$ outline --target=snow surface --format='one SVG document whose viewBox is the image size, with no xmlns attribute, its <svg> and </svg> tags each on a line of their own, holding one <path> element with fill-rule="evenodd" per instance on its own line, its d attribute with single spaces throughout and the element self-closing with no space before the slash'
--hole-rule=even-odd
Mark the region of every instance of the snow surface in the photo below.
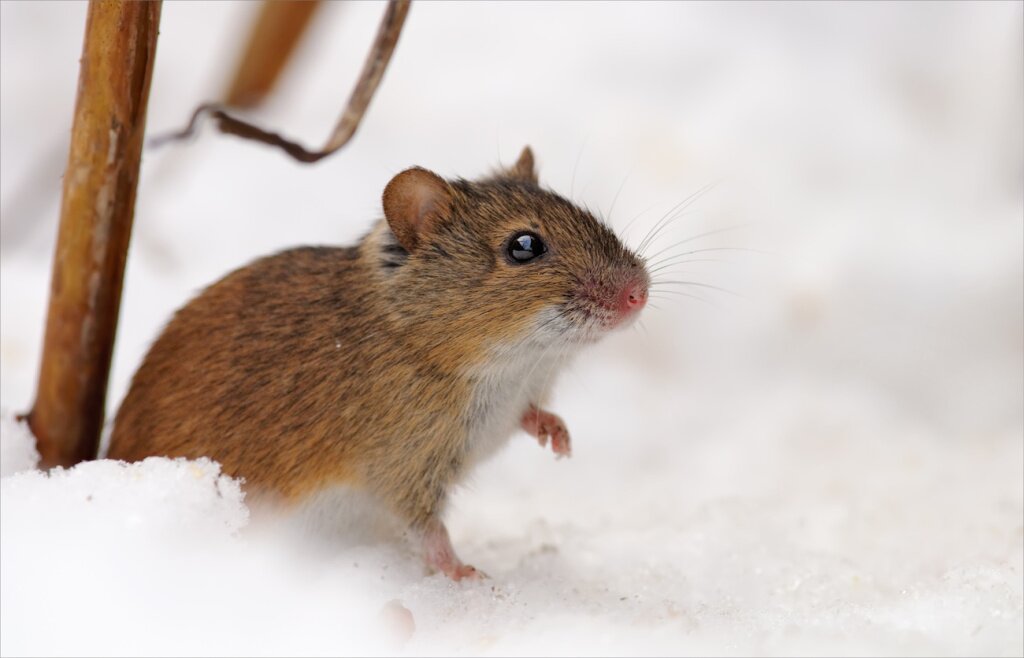
<svg viewBox="0 0 1024 658">
<path fill-rule="evenodd" d="M 146 152 L 108 405 L 115 410 L 142 355 L 170 313 L 206 283 L 253 257 L 294 244 L 350 242 L 379 214 L 379 193 L 390 176 L 414 162 L 450 175 L 474 175 L 532 144 L 545 182 L 610 217 L 635 246 L 668 208 L 709 182 L 722 181 L 659 237 L 651 253 L 709 229 L 754 224 L 671 248 L 752 247 L 757 252 L 705 252 L 676 276 L 737 290 L 745 297 L 679 287 L 709 303 L 665 292 L 635 331 L 615 335 L 583 356 L 561 379 L 553 406 L 573 432 L 574 457 L 558 461 L 523 436 L 480 468 L 453 500 L 448 522 L 459 554 L 492 576 L 485 582 L 456 584 L 426 573 L 404 543 L 321 510 L 299 518 L 263 518 L 247 507 L 241 487 L 209 461 L 94 462 L 41 474 L 30 435 L 13 417 L 32 403 L 85 4 L 0 3 L 0 219 L 0 654 L 548 654 L 1023 655 L 1024 647 L 1024 84 L 1021 3 L 914 4 L 417 4 L 368 120 L 346 151 L 312 168 L 209 131 L 189 146 Z M 151 133 L 177 128 L 199 100 L 216 95 L 237 48 L 235 35 L 251 7 L 229 3 L 167 3 L 164 12 L 149 120 Z M 379 4 L 330 5 L 291 77 L 260 119 L 312 144 L 321 142 L 335 118 L 379 18 Z"/>
</svg>

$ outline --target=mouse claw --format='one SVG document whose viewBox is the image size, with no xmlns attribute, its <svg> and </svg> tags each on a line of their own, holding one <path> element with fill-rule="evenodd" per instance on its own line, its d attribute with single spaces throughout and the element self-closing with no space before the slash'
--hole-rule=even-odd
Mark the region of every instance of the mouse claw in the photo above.
<svg viewBox="0 0 1024 658">
<path fill-rule="evenodd" d="M 481 570 L 470 565 L 461 563 L 440 566 L 435 567 L 449 579 L 454 582 L 468 581 L 473 582 L 478 582 L 490 578 L 487 574 Z"/>
<path fill-rule="evenodd" d="M 470 565 L 462 564 L 454 572 L 447 574 L 449 578 L 456 582 L 464 580 L 479 582 L 490 578 L 486 573 Z"/>
<path fill-rule="evenodd" d="M 567 431 L 563 426 L 552 435 L 552 448 L 558 459 L 571 457 L 571 443 L 569 435 Z"/>
</svg>

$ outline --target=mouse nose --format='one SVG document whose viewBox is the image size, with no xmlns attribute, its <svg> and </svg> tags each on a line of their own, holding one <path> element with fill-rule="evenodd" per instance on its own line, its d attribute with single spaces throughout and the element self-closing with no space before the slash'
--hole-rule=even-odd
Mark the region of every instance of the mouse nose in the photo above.
<svg viewBox="0 0 1024 658">
<path fill-rule="evenodd" d="M 634 281 L 626 285 L 623 289 L 620 298 L 619 308 L 623 315 L 637 312 L 641 310 L 646 304 L 648 296 L 648 289 L 646 283 L 641 281 Z"/>
</svg>

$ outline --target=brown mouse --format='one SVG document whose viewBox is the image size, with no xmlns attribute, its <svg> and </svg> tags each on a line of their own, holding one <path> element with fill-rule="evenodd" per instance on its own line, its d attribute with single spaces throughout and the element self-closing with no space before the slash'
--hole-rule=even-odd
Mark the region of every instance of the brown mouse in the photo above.
<svg viewBox="0 0 1024 658">
<path fill-rule="evenodd" d="M 384 216 L 355 247 L 301 247 L 261 258 L 214 283 L 176 313 L 145 357 L 116 416 L 108 457 L 132 461 L 151 456 L 209 457 L 220 462 L 226 473 L 244 479 L 247 492 L 266 492 L 295 503 L 338 484 L 369 491 L 395 512 L 422 541 L 426 563 L 456 580 L 479 573 L 456 557 L 441 517 L 450 490 L 475 463 L 491 454 L 521 428 L 561 455 L 570 455 L 569 435 L 561 418 L 542 409 L 557 371 L 583 346 L 632 321 L 646 303 L 649 278 L 644 261 L 624 246 L 611 230 L 585 210 L 538 184 L 532 151 L 526 147 L 514 166 L 479 181 L 447 180 L 422 168 L 407 169 L 390 180 L 383 193 Z"/>
</svg>

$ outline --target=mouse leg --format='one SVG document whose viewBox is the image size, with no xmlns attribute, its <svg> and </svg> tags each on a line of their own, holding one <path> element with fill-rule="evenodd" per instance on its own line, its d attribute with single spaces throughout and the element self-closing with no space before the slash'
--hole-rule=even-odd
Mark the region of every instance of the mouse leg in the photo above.
<svg viewBox="0 0 1024 658">
<path fill-rule="evenodd" d="M 542 410 L 531 404 L 521 418 L 521 428 L 535 438 L 542 447 L 546 447 L 548 438 L 551 438 L 552 448 L 558 457 L 566 457 L 571 456 L 571 444 L 569 434 L 564 422 L 560 417 L 552 413 Z"/>
<path fill-rule="evenodd" d="M 464 564 L 457 556 L 452 546 L 448 532 L 442 521 L 435 517 L 429 521 L 423 533 L 423 546 L 424 558 L 428 566 L 440 571 L 453 580 L 458 581 L 466 578 L 475 580 L 485 577 L 483 573 L 472 566 Z"/>
</svg>

